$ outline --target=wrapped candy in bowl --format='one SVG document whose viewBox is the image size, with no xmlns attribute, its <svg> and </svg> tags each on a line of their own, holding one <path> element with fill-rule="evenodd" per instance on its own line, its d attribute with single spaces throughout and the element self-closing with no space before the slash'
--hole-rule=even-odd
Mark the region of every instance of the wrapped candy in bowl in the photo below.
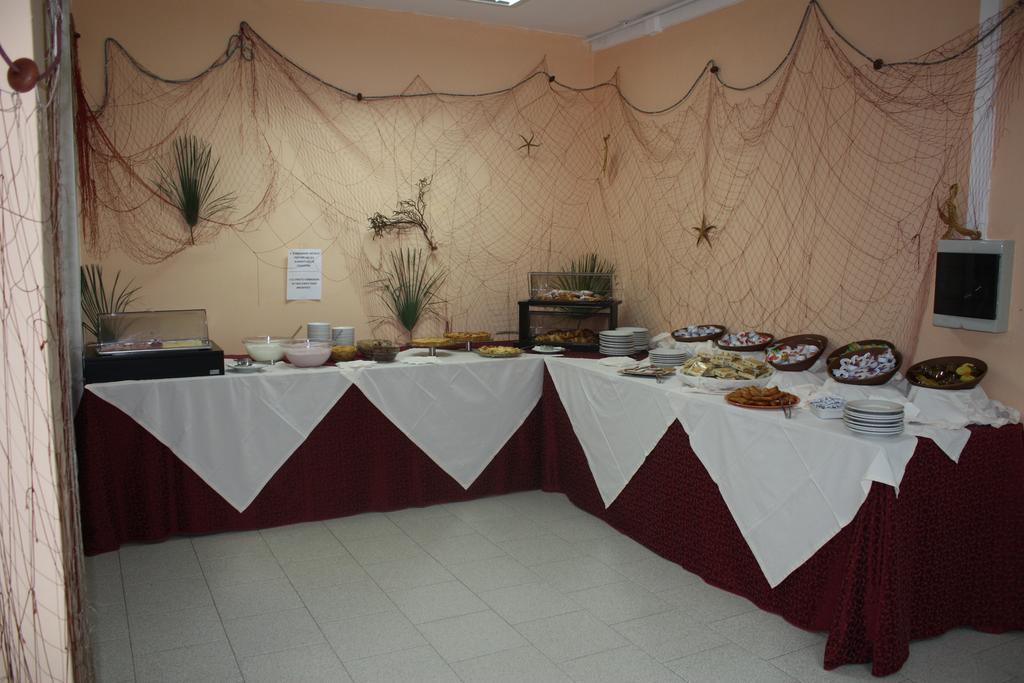
<svg viewBox="0 0 1024 683">
<path fill-rule="evenodd" d="M 901 353 L 889 347 L 876 347 L 850 351 L 830 358 L 828 362 L 829 375 L 838 383 L 871 386 L 884 384 L 890 380 L 898 370 L 902 360 Z"/>
<path fill-rule="evenodd" d="M 246 337 L 242 341 L 247 354 L 254 362 L 269 363 L 274 363 L 283 359 L 285 355 L 283 344 L 292 340 L 287 338 L 283 338 L 268 336 L 262 336 L 258 337 Z"/>
<path fill-rule="evenodd" d="M 331 355 L 332 347 L 332 341 L 301 339 L 294 339 L 282 344 L 287 359 L 293 366 L 302 368 L 317 367 L 323 365 Z"/>
<path fill-rule="evenodd" d="M 777 340 L 766 348 L 766 361 L 778 370 L 792 372 L 809 370 L 823 353 L 828 343 L 828 339 L 824 336 L 811 334 L 802 334 Z"/>
</svg>

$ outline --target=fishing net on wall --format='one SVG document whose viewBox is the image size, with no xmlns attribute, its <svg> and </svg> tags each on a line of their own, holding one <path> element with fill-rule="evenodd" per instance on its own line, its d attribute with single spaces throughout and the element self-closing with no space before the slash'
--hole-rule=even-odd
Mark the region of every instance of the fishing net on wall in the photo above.
<svg viewBox="0 0 1024 683">
<path fill-rule="evenodd" d="M 84 231 L 90 251 L 102 255 L 117 250 L 144 264 L 159 264 L 228 230 L 263 268 L 283 269 L 288 247 L 323 246 L 325 280 L 345 283 L 358 294 L 367 319 L 384 313 L 366 284 L 376 279 L 386 251 L 400 245 L 427 246 L 418 232 L 372 241 L 367 217 L 416 196 L 418 179 L 428 178 L 427 219 L 438 247 L 430 256 L 448 269 L 446 323 L 456 329 L 514 330 L 515 302 L 525 297 L 528 271 L 556 269 L 584 253 L 597 252 L 614 262 L 628 319 L 658 330 L 705 321 L 782 333 L 817 332 L 838 341 L 883 336 L 912 351 L 937 238 L 944 229 L 935 211 L 953 183 L 965 181 L 975 112 L 993 114 L 996 101 L 975 101 L 976 87 L 997 78 L 1001 93 L 1014 92 L 1020 79 L 1024 12 L 1009 8 L 986 25 L 908 63 L 878 65 L 844 39 L 812 1 L 785 60 L 760 83 L 741 88 L 728 85 L 711 64 L 684 97 L 666 109 L 650 113 L 632 105 L 613 82 L 584 89 L 567 87 L 548 75 L 544 63 L 512 88 L 473 95 L 435 93 L 419 78 L 397 96 L 367 97 L 330 85 L 292 63 L 245 24 L 210 69 L 187 81 L 167 81 L 147 71 L 113 40 L 106 44 L 107 91 L 100 107 L 91 111 L 80 88 L 78 124 Z M 220 163 L 220 187 L 234 193 L 232 210 L 199 223 L 192 234 L 158 189 L 159 168 L 169 163 L 173 139 L 188 134 L 205 140 Z M 978 66 L 977 52 L 998 37 L 999 58 Z M 717 226 L 699 243 L 694 228 L 705 222 Z"/>
<path fill-rule="evenodd" d="M 77 323 L 65 316 L 63 267 L 68 257 L 62 210 L 66 199 L 63 190 L 61 133 L 71 133 L 60 119 L 62 101 L 70 93 L 70 61 L 66 58 L 64 13 L 60 0 L 32 4 L 31 12 L 27 2 L 4 13 L 3 37 L 12 55 L 0 47 L 0 70 L 5 76 L 0 87 L 0 681 L 33 682 L 91 680 L 83 615 L 81 531 L 78 520 L 77 468 L 72 447 L 70 371 L 71 327 Z M 42 57 L 37 65 L 38 78 L 10 78 L 7 62 L 26 58 L 11 48 L 24 49 L 33 43 L 26 39 L 33 16 L 41 22 Z M 27 32 L 12 42 L 11 30 Z M 21 64 L 20 73 L 37 73 Z"/>
</svg>

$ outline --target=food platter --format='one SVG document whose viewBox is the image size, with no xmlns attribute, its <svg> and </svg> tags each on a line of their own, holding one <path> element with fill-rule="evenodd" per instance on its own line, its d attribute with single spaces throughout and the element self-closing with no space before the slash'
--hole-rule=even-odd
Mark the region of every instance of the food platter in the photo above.
<svg viewBox="0 0 1024 683">
<path fill-rule="evenodd" d="M 428 356 L 433 357 L 438 355 L 437 350 L 443 348 L 447 349 L 454 348 L 462 345 L 444 337 L 424 337 L 412 339 L 409 344 L 410 348 L 419 348 L 428 349 Z"/>
<path fill-rule="evenodd" d="M 652 378 L 662 381 L 676 374 L 675 368 L 665 368 L 648 365 L 639 365 L 620 369 L 618 373 L 625 376 L 635 377 Z"/>
<path fill-rule="evenodd" d="M 907 370 L 907 379 L 910 384 L 924 388 L 943 390 L 964 390 L 972 388 L 980 383 L 987 373 L 988 367 L 984 361 L 976 358 L 964 356 L 948 356 L 934 358 L 916 363 Z M 971 373 L 965 375 L 960 371 L 968 369 L 964 366 L 969 366 Z M 963 377 L 971 377 L 965 381 Z"/>
<path fill-rule="evenodd" d="M 545 354 L 552 354 L 563 353 L 565 350 L 565 348 L 560 346 L 539 345 L 533 346 L 531 350 L 536 353 Z"/>
<path fill-rule="evenodd" d="M 765 386 L 774 375 L 774 369 L 769 365 L 761 361 L 730 352 L 722 352 L 700 351 L 692 358 L 683 363 L 679 371 L 681 381 L 689 386 L 715 392 L 723 392 L 749 386 Z"/>
<path fill-rule="evenodd" d="M 242 374 L 253 374 L 262 372 L 266 366 L 265 364 L 257 364 L 250 360 L 236 360 L 234 363 L 230 364 L 225 363 L 225 370 L 233 373 Z"/>
<path fill-rule="evenodd" d="M 477 355 L 486 358 L 514 358 L 522 355 L 522 350 L 516 347 L 506 346 L 487 346 L 477 348 L 473 350 Z"/>
<path fill-rule="evenodd" d="M 454 343 L 459 344 L 468 343 L 479 343 L 492 341 L 492 336 L 489 332 L 483 331 L 475 332 L 448 332 L 444 334 L 444 338 L 449 340 Z"/>
<path fill-rule="evenodd" d="M 763 410 L 781 410 L 788 411 L 800 403 L 800 399 L 796 395 L 782 391 L 777 387 L 746 387 L 734 390 L 725 396 L 726 401 L 732 405 L 748 409 Z"/>
</svg>

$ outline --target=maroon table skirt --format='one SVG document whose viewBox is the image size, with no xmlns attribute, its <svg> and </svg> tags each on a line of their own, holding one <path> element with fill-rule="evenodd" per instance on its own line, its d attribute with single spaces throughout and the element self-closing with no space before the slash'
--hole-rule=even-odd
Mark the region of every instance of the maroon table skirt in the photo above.
<svg viewBox="0 0 1024 683">
<path fill-rule="evenodd" d="M 545 373 L 544 394 L 538 406 L 467 492 L 447 475 L 352 386 L 246 510 L 240 514 L 152 436 L 125 414 L 87 391 L 76 420 L 84 542 L 87 555 L 113 550 L 123 543 L 160 540 L 171 536 L 260 528 L 375 511 L 384 511 L 538 488 L 566 493 L 577 506 L 599 517 L 661 555 L 805 629 L 828 633 L 824 667 L 870 661 L 877 676 L 897 671 L 907 657 L 909 641 L 964 626 L 995 632 L 1024 628 L 1024 504 L 1024 433 L 1019 425 L 976 429 L 957 466 L 929 440 L 921 440 L 904 478 L 898 498 L 890 487 L 875 484 L 855 520 L 774 590 L 769 587 L 715 485 L 692 450 L 686 432 L 675 422 L 616 501 L 605 510 L 585 457 L 551 381 Z"/>
<path fill-rule="evenodd" d="M 124 543 L 158 541 L 172 536 L 255 529 L 332 518 L 373 511 L 387 511 L 539 488 L 541 465 L 541 405 L 536 408 L 467 491 L 451 478 L 384 416 L 353 386 L 347 391 L 305 441 L 283 465 L 244 512 L 236 510 L 158 440 L 126 414 L 87 390 L 76 418 L 82 524 L 85 553 L 90 555 L 115 550 Z"/>
<path fill-rule="evenodd" d="M 909 640 L 935 636 L 959 626 L 997 633 L 1024 628 L 1024 434 L 1021 424 L 1001 428 L 977 427 L 957 465 L 930 440 L 922 439 L 906 470 L 898 498 L 891 487 L 875 483 L 854 520 L 776 588 L 770 588 L 714 483 L 692 450 L 686 432 L 675 422 L 618 498 L 606 510 L 583 452 L 550 379 L 546 377 L 543 489 L 565 492 L 574 504 L 607 522 L 660 555 L 703 577 L 707 582 L 737 594 L 807 630 L 828 632 L 824 668 L 859 662 L 872 662 L 875 676 L 897 672 L 909 654 Z"/>
</svg>

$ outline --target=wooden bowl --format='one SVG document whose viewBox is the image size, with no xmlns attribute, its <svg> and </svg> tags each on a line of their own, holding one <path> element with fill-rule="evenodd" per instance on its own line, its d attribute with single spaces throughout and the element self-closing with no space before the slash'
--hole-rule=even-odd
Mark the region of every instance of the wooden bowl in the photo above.
<svg viewBox="0 0 1024 683">
<path fill-rule="evenodd" d="M 372 348 L 370 355 L 370 359 L 381 363 L 394 362 L 400 349 L 397 345 L 390 345 L 388 346 L 380 346 Z"/>
<path fill-rule="evenodd" d="M 746 352 L 750 352 L 761 351 L 773 344 L 774 338 L 772 334 L 760 331 L 756 331 L 760 335 L 769 337 L 766 341 L 758 344 L 743 346 L 731 346 L 723 345 L 720 338 L 716 339 L 715 343 L 717 347 L 725 351 Z"/>
<path fill-rule="evenodd" d="M 770 361 L 766 361 L 779 371 L 790 372 L 795 372 L 804 371 L 810 369 L 821 356 L 828 344 L 828 339 L 822 335 L 810 334 L 805 334 L 801 335 L 795 335 L 774 341 L 769 348 L 788 346 L 793 347 L 802 344 L 808 344 L 817 346 L 819 350 L 817 354 L 806 360 L 795 363 L 783 363 Z"/>
<path fill-rule="evenodd" d="M 701 324 L 697 327 L 714 327 L 718 328 L 718 332 L 707 335 L 692 337 L 687 337 L 676 333 L 680 330 L 672 331 L 672 336 L 676 341 L 688 343 L 693 343 L 707 341 L 716 340 L 725 334 L 728 331 L 724 325 L 714 324 Z"/>
<path fill-rule="evenodd" d="M 902 362 L 902 356 L 897 350 L 892 349 L 896 362 L 895 368 L 891 371 L 878 376 L 865 379 L 846 379 L 837 377 L 833 374 L 833 370 L 839 366 L 842 359 L 856 355 L 860 355 L 867 352 L 877 355 L 885 349 L 873 348 L 845 352 L 837 356 L 831 356 L 827 362 L 827 366 L 829 371 L 829 377 L 838 383 L 863 386 L 875 386 L 885 384 L 898 372 Z"/>
<path fill-rule="evenodd" d="M 374 348 L 382 346 L 390 346 L 395 344 L 392 341 L 384 339 L 363 339 L 357 341 L 355 345 L 359 353 L 365 358 L 369 359 L 371 356 Z"/>
<path fill-rule="evenodd" d="M 837 348 L 831 352 L 827 358 L 827 363 L 831 363 L 836 358 L 845 353 L 851 351 L 850 346 L 857 345 L 862 347 L 867 346 L 882 346 L 890 348 L 895 352 L 897 350 L 895 344 L 885 340 L 873 339 L 852 342 Z"/>
<path fill-rule="evenodd" d="M 946 357 L 938 357 L 918 362 L 911 366 L 906 373 L 907 379 L 910 384 L 924 388 L 944 390 L 963 390 L 972 388 L 980 383 L 987 373 L 988 369 L 986 362 L 976 358 L 964 356 L 948 356 Z M 925 384 L 914 378 L 915 372 L 919 370 L 921 366 L 932 364 L 952 364 L 958 366 L 964 363 L 970 363 L 976 367 L 978 373 L 973 380 L 949 385 L 935 386 Z"/>
</svg>

